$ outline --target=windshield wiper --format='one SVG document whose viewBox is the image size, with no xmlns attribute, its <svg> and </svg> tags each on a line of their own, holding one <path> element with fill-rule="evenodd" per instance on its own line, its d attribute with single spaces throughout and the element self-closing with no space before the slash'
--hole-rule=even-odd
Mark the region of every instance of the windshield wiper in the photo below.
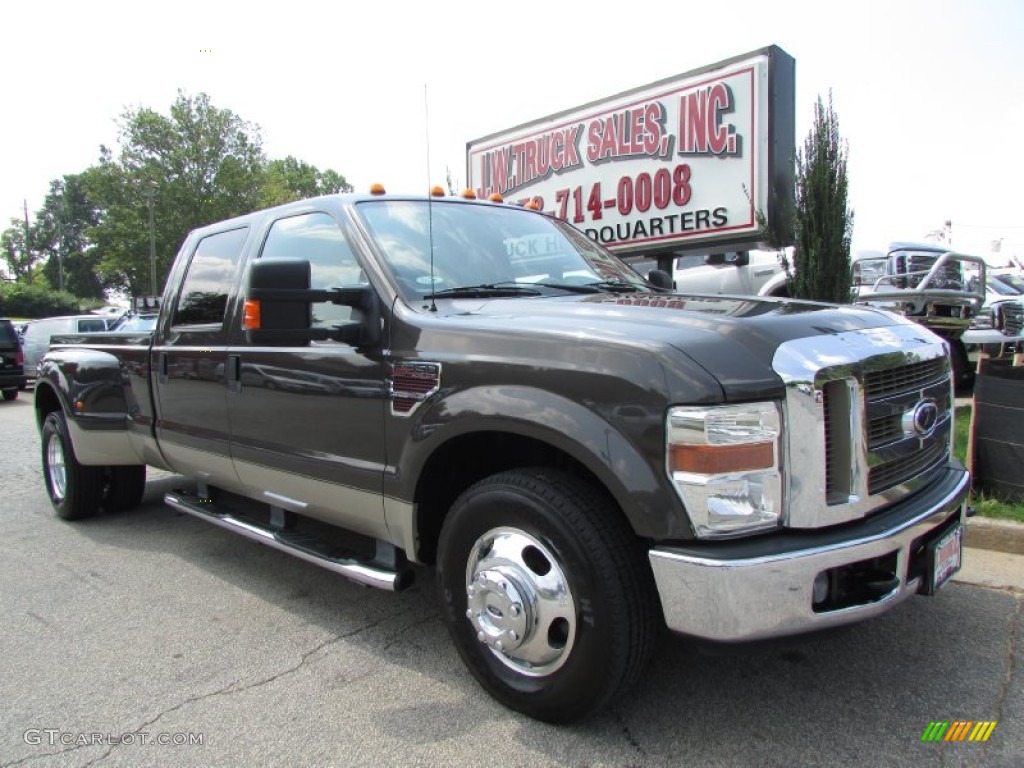
<svg viewBox="0 0 1024 768">
<path fill-rule="evenodd" d="M 454 287 L 444 289 L 425 295 L 424 299 L 439 298 L 463 298 L 515 296 L 525 296 L 538 295 L 542 293 L 534 288 L 512 282 L 507 283 L 496 283 Z"/>
<path fill-rule="evenodd" d="M 586 294 L 600 293 L 601 289 L 591 284 L 571 283 L 566 283 L 546 282 L 533 283 L 532 285 L 564 290 L 568 292 Z"/>
<path fill-rule="evenodd" d="M 582 287 L 591 287 L 597 290 L 601 290 L 615 293 L 620 292 L 640 292 L 646 290 L 632 283 L 622 280 L 609 280 L 603 281 L 587 283 Z"/>
</svg>

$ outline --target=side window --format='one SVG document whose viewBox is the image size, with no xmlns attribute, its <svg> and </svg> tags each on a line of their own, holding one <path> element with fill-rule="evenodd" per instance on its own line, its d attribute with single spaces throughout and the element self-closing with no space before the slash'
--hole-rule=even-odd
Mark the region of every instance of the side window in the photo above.
<svg viewBox="0 0 1024 768">
<path fill-rule="evenodd" d="M 249 228 L 241 228 L 207 236 L 200 241 L 191 259 L 173 317 L 173 325 L 189 325 L 222 324 L 234 275 Z"/>
<path fill-rule="evenodd" d="M 82 333 L 97 332 L 101 332 L 106 330 L 106 322 L 101 318 L 95 319 L 84 319 L 78 321 L 78 332 Z"/>
<path fill-rule="evenodd" d="M 329 215 L 322 213 L 310 213 L 277 220 L 272 226 L 264 243 L 260 258 L 291 258 L 309 260 L 311 267 L 311 287 L 316 289 L 367 284 L 366 279 L 346 239 L 336 223 Z M 313 327 L 329 328 L 352 319 L 352 308 L 328 303 L 313 304 Z"/>
</svg>

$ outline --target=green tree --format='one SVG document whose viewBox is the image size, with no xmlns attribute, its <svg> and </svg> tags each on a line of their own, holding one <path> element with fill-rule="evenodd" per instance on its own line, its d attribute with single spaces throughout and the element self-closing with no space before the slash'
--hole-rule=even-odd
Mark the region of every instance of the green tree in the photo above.
<svg viewBox="0 0 1024 768">
<path fill-rule="evenodd" d="M 99 269 L 100 256 L 92 247 L 88 235 L 90 230 L 99 223 L 99 215 L 86 193 L 86 182 L 82 174 L 72 174 L 51 182 L 50 189 L 42 207 L 36 214 L 32 229 L 32 238 L 36 248 L 48 256 L 43 272 L 50 286 L 83 298 L 104 299 L 104 281 Z"/>
<path fill-rule="evenodd" d="M 122 289 L 134 296 L 160 292 L 173 259 L 189 230 L 264 207 L 307 197 L 352 190 L 343 176 L 332 169 L 321 170 L 294 157 L 268 161 L 263 154 L 260 129 L 226 109 L 215 107 L 205 93 L 193 96 L 180 92 L 166 115 L 144 106 L 126 110 L 119 118 L 119 146 L 113 150 L 101 146 L 99 162 L 84 171 L 55 180 L 25 244 L 24 225 L 15 218 L 0 239 L 1 254 L 15 281 L 32 279 L 34 262 L 48 257 L 44 273 L 53 288 L 61 284 L 83 297 L 100 297 L 105 289 Z M 151 280 L 151 230 L 154 245 L 155 281 Z"/>
<path fill-rule="evenodd" d="M 33 281 L 33 270 L 40 257 L 34 246 L 31 229 L 28 233 L 28 240 L 26 244 L 26 232 L 24 220 L 12 217 L 9 221 L 10 226 L 0 234 L 0 252 L 13 280 L 17 282 L 24 281 L 30 285 Z"/>
<path fill-rule="evenodd" d="M 261 207 L 269 207 L 301 199 L 340 192 L 351 192 L 352 188 L 343 176 L 330 169 L 323 171 L 290 155 L 282 159 L 271 160 L 266 164 L 260 197 Z"/>
<path fill-rule="evenodd" d="M 100 221 L 89 232 L 89 238 L 95 249 L 106 288 L 123 289 L 131 295 L 149 295 L 150 270 L 149 261 L 148 191 L 154 190 L 155 186 L 147 188 L 115 161 L 109 149 L 101 146 L 101 156 L 98 164 L 87 169 L 83 174 L 88 194 L 98 204 Z M 157 280 L 162 285 L 162 275 L 158 237 Z M 158 215 L 154 215 L 154 222 L 162 222 Z"/>
<path fill-rule="evenodd" d="M 187 96 L 180 91 L 167 116 L 145 106 L 124 112 L 120 119 L 120 155 L 116 162 L 111 152 L 102 147 L 99 165 L 90 170 L 89 189 L 103 212 L 93 234 L 102 269 L 112 283 L 137 295 L 150 293 L 150 207 L 152 212 L 156 273 L 155 291 L 159 293 L 174 256 L 188 230 L 258 208 L 265 161 L 259 129 L 231 112 L 211 105 L 208 95 Z"/>
<path fill-rule="evenodd" d="M 840 136 L 838 118 L 834 110 L 830 93 L 827 108 L 819 97 L 816 104 L 814 123 L 797 158 L 797 166 L 793 220 L 795 251 L 790 293 L 793 297 L 848 304 L 851 300 L 850 249 L 854 212 L 848 207 L 847 144 Z"/>
</svg>

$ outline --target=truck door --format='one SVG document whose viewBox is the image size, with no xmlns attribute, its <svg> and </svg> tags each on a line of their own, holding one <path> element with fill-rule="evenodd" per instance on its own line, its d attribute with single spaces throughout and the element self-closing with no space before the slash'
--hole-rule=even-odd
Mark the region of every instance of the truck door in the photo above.
<svg viewBox="0 0 1024 768">
<path fill-rule="evenodd" d="M 336 341 L 316 341 L 298 346 L 257 346 L 246 343 L 240 320 L 232 323 L 232 343 L 228 350 L 228 410 L 231 429 L 231 450 L 235 468 L 247 495 L 273 505 L 379 538 L 387 538 L 383 507 L 385 372 L 380 345 L 364 350 Z M 257 257 L 294 258 L 310 261 L 313 289 L 366 284 L 367 280 L 353 251 L 336 221 L 325 212 L 310 212 L 279 218 L 271 223 Z M 352 308 L 325 303 L 313 305 L 313 325 L 326 328 L 350 319 Z"/>
<path fill-rule="evenodd" d="M 175 470 L 229 490 L 237 490 L 239 484 L 230 457 L 224 372 L 226 356 L 227 332 L 225 324 L 228 298 L 237 282 L 242 250 L 249 232 L 248 226 L 207 235 L 198 241 L 181 278 L 172 272 L 171 281 L 180 281 L 181 288 L 176 295 L 169 297 L 174 306 L 165 308 L 155 336 L 150 362 L 157 413 L 155 430 L 161 451 Z"/>
</svg>

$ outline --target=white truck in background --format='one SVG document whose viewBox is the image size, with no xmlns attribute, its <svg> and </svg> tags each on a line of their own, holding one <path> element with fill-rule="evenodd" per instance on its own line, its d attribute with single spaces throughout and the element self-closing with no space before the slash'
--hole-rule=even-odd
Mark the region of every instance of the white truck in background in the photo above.
<svg viewBox="0 0 1024 768">
<path fill-rule="evenodd" d="M 952 252 L 942 245 L 907 242 L 892 242 L 885 249 L 856 251 L 851 256 L 851 297 L 853 303 L 872 305 L 901 314 L 927 327 L 948 342 L 958 388 L 967 388 L 972 380 L 972 372 L 963 338 L 985 303 L 986 263 L 982 257 Z M 674 259 L 672 275 L 674 288 L 679 292 L 789 297 L 789 277 L 784 264 L 794 265 L 793 248 L 783 250 L 753 250 L 679 256 Z"/>
<path fill-rule="evenodd" d="M 674 260 L 672 274 L 674 289 L 683 292 L 788 297 L 788 278 L 782 258 L 792 259 L 792 247 L 784 251 L 755 249 L 705 254 L 692 254 L 678 257 Z"/>
</svg>

